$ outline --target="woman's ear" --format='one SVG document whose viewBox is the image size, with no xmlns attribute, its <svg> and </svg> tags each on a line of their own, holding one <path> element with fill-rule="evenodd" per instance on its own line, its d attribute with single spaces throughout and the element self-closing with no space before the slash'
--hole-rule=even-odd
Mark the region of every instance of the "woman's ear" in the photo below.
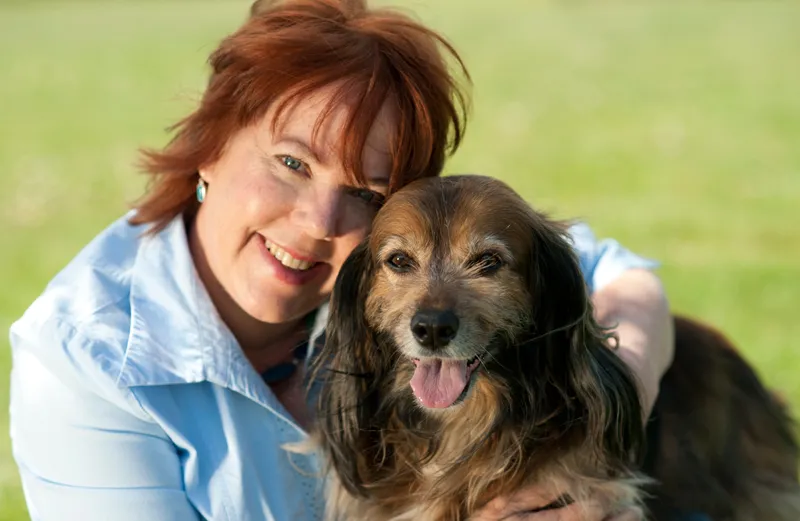
<svg viewBox="0 0 800 521">
<path fill-rule="evenodd" d="M 533 330 L 531 334 L 540 339 L 539 347 L 546 350 L 545 360 L 559 372 L 565 372 L 562 381 L 564 395 L 572 397 L 573 420 L 586 429 L 587 440 L 595 446 L 596 454 L 621 471 L 638 456 L 643 440 L 642 410 L 633 374 L 608 344 L 612 336 L 596 322 L 590 296 L 576 253 L 567 238 L 566 227 L 538 222 L 533 227 L 529 290 L 533 301 Z"/>
<path fill-rule="evenodd" d="M 365 303 L 375 269 L 366 238 L 345 261 L 337 278 L 331 299 L 324 346 L 315 361 L 312 371 L 320 386 L 317 416 L 318 430 L 323 451 L 341 483 L 353 495 L 364 495 L 365 472 L 371 472 L 366 462 L 373 436 L 369 427 L 378 409 L 377 377 L 379 350 L 375 348 L 374 334 L 367 324 L 365 313 Z"/>
</svg>

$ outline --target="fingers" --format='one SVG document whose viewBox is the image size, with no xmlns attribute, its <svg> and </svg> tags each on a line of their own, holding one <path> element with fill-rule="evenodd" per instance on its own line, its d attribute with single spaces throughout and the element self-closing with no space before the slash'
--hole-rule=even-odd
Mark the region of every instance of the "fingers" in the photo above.
<svg viewBox="0 0 800 521">
<path fill-rule="evenodd" d="M 471 519 L 475 521 L 521 521 L 525 519 L 530 519 L 538 521 L 558 521 L 559 517 L 553 517 L 550 513 L 562 510 L 545 510 L 535 513 L 525 513 L 530 511 L 537 510 L 555 501 L 559 497 L 550 493 L 542 486 L 528 486 L 510 495 L 498 497 L 491 501 L 475 515 Z"/>
<path fill-rule="evenodd" d="M 544 518 L 540 521 L 571 521 L 606 521 L 607 510 L 598 503 L 594 502 L 576 502 L 561 509 L 552 511 L 554 517 L 550 518 Z M 539 521 L 538 517 L 531 517 L 529 521 Z M 612 521 L 618 520 L 612 518 Z"/>
<path fill-rule="evenodd" d="M 543 507 L 554 502 L 559 496 L 548 493 L 545 488 L 538 486 L 528 486 L 509 496 L 499 497 L 492 501 L 471 518 L 475 521 L 645 521 L 640 509 L 634 507 L 623 510 L 616 510 L 606 502 L 588 500 L 572 503 L 560 508 L 542 510 Z"/>
<path fill-rule="evenodd" d="M 604 519 L 603 521 L 644 521 L 644 518 L 640 509 L 636 508 L 632 508 L 623 512 L 615 514 L 611 516 Z"/>
<path fill-rule="evenodd" d="M 519 516 L 510 518 L 516 521 L 644 521 L 641 512 L 638 508 L 631 508 L 610 515 L 607 508 L 605 508 L 598 503 L 575 503 L 560 509 Z"/>
</svg>

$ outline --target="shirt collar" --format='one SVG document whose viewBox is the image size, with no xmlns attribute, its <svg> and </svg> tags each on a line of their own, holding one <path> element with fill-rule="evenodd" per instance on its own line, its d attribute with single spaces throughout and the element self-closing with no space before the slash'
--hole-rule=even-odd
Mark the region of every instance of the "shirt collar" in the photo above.
<svg viewBox="0 0 800 521">
<path fill-rule="evenodd" d="M 207 381 L 229 388 L 267 406 L 275 406 L 277 401 L 245 356 L 231 332 L 222 321 L 196 271 L 190 252 L 183 218 L 179 216 L 157 234 L 142 236 L 132 272 L 130 300 L 131 308 L 131 329 L 126 353 L 118 379 L 120 386 L 163 385 Z M 312 332 L 312 341 L 321 336 L 327 316 L 327 304 L 317 314 Z"/>
</svg>

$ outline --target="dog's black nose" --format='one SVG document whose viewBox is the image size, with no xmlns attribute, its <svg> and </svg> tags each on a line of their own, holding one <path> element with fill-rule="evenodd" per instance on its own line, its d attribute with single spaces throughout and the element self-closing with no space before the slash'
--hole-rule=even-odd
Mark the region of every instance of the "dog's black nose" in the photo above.
<svg viewBox="0 0 800 521">
<path fill-rule="evenodd" d="M 449 343 L 456 335 L 459 327 L 459 321 L 456 315 L 450 310 L 423 309 L 418 311 L 412 318 L 411 323 L 411 331 L 418 342 L 423 346 L 431 348 L 438 348 L 443 347 Z"/>
</svg>

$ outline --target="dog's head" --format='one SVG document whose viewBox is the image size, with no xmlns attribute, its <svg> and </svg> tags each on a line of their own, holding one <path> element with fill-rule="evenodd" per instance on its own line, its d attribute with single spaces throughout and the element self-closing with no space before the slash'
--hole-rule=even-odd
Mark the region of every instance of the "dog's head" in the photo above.
<svg viewBox="0 0 800 521">
<path fill-rule="evenodd" d="M 376 217 L 371 235 L 353 253 L 339 274 L 333 296 L 325 350 L 319 360 L 330 371 L 324 382 L 319 420 L 324 446 L 343 484 L 351 493 L 365 495 L 370 486 L 391 475 L 391 466 L 415 464 L 431 456 L 443 442 L 444 429 L 463 429 L 462 457 L 479 452 L 482 446 L 494 445 L 498 461 L 515 451 L 515 462 L 505 462 L 520 472 L 578 446 L 588 447 L 601 466 L 622 465 L 637 447 L 641 429 L 641 415 L 633 379 L 606 342 L 610 338 L 595 322 L 582 273 L 564 226 L 536 212 L 510 188 L 498 180 L 479 176 L 453 176 L 418 181 L 395 194 Z M 498 447 L 504 438 L 513 448 Z"/>
</svg>

